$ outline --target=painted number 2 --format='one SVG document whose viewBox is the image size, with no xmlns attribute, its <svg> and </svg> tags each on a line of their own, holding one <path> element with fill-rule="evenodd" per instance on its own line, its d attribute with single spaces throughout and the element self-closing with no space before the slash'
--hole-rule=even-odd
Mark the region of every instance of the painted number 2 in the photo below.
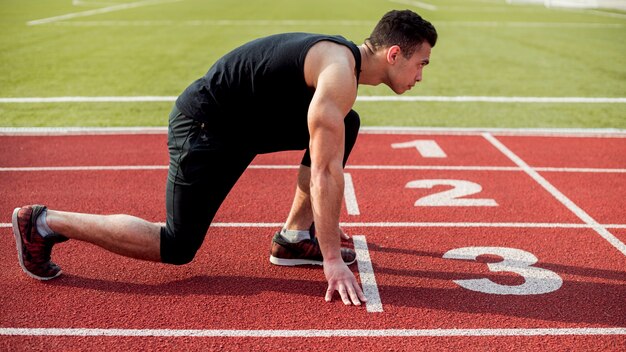
<svg viewBox="0 0 626 352">
<path fill-rule="evenodd" d="M 497 202 L 493 199 L 463 199 L 462 197 L 473 195 L 482 192 L 482 187 L 478 184 L 470 181 L 460 180 L 433 179 L 431 180 L 418 180 L 412 181 L 406 184 L 406 188 L 424 188 L 429 189 L 438 186 L 452 186 L 452 189 L 420 198 L 415 202 L 414 206 L 498 206 Z"/>
<path fill-rule="evenodd" d="M 539 261 L 533 254 L 519 249 L 502 247 L 467 247 L 450 250 L 444 254 L 443 258 L 449 259 L 474 260 L 481 255 L 495 255 L 503 258 L 502 262 L 486 264 L 492 272 L 513 272 L 523 277 L 525 281 L 523 284 L 514 286 L 502 285 L 485 278 L 479 279 L 474 279 L 454 280 L 455 283 L 466 289 L 483 293 L 505 295 L 535 295 L 549 293 L 557 290 L 562 286 L 563 282 L 562 278 L 554 272 L 546 269 L 539 268 L 531 266 Z"/>
</svg>

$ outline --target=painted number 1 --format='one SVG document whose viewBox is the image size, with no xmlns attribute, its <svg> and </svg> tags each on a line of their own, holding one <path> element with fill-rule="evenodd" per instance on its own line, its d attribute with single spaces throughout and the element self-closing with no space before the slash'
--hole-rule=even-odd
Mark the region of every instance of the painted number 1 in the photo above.
<svg viewBox="0 0 626 352">
<path fill-rule="evenodd" d="M 486 278 L 478 279 L 472 279 L 454 280 L 455 283 L 466 289 L 483 293 L 505 295 L 535 295 L 549 293 L 557 290 L 562 286 L 563 282 L 562 278 L 554 272 L 549 270 L 531 266 L 539 260 L 531 253 L 519 249 L 502 247 L 466 247 L 450 250 L 444 254 L 443 258 L 449 259 L 474 260 L 481 255 L 495 255 L 503 258 L 502 262 L 486 264 L 492 272 L 513 272 L 523 277 L 525 281 L 523 284 L 512 286 L 498 284 Z"/>
</svg>

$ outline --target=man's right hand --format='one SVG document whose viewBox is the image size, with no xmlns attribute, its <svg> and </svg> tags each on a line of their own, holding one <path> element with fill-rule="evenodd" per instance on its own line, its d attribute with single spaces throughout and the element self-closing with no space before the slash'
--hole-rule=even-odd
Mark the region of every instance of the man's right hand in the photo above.
<svg viewBox="0 0 626 352">
<path fill-rule="evenodd" d="M 338 291 L 344 304 L 347 305 L 353 304 L 358 306 L 367 301 L 365 296 L 356 280 L 356 278 L 341 258 L 333 260 L 324 260 L 323 266 L 325 275 L 328 282 L 328 288 L 326 292 L 325 299 L 327 302 L 331 302 L 335 291 Z"/>
</svg>

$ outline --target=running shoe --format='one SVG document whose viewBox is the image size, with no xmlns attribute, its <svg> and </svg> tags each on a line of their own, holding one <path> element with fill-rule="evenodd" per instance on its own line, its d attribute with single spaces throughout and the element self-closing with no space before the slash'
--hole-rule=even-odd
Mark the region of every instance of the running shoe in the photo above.
<svg viewBox="0 0 626 352">
<path fill-rule="evenodd" d="M 35 279 L 44 280 L 48 280 L 59 276 L 62 272 L 59 266 L 53 263 L 50 259 L 52 248 L 54 244 L 68 240 L 67 237 L 57 234 L 50 235 L 45 238 L 40 235 L 37 230 L 36 223 L 37 219 L 47 207 L 40 205 L 31 205 L 20 208 L 16 208 L 13 213 L 12 220 L 13 230 L 16 242 L 19 262 L 24 272 Z"/>
<path fill-rule="evenodd" d="M 320 247 L 318 241 L 313 232 L 311 232 L 311 239 L 293 243 L 288 242 L 281 236 L 279 231 L 273 237 L 270 253 L 270 261 L 272 264 L 284 266 L 309 265 L 323 265 L 323 259 Z M 348 265 L 353 264 L 356 260 L 356 252 L 349 248 L 341 247 L 341 254 L 343 261 Z"/>
</svg>

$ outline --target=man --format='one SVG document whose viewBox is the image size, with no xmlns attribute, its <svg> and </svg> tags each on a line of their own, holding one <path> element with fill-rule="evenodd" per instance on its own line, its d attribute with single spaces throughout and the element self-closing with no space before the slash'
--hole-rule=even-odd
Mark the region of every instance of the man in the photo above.
<svg viewBox="0 0 626 352">
<path fill-rule="evenodd" d="M 92 215 L 48 210 L 45 206 L 33 205 L 15 209 L 12 218 L 20 265 L 28 275 L 43 280 L 57 277 L 62 272 L 50 259 L 52 247 L 57 243 L 70 239 L 82 240 L 128 257 L 181 265 L 192 261 L 218 208 L 245 169 L 257 154 L 286 150 L 306 150 L 298 174 L 296 194 L 284 227 L 272 240 L 270 261 L 277 265 L 322 264 L 329 285 L 324 298 L 330 302 L 336 290 L 346 305 L 360 305 L 366 298 L 348 266 L 357 259 L 354 251 L 341 247 L 341 237 L 348 238 L 338 226 L 343 194 L 343 168 L 357 137 L 360 117 L 351 109 L 356 99 L 358 84 L 375 85 L 384 83 L 398 94 L 404 93 L 422 79 L 422 70 L 429 62 L 430 53 L 438 35 L 432 25 L 413 12 L 406 10 L 386 13 L 363 45 L 357 46 L 342 37 L 301 33 L 281 34 L 255 40 L 232 51 L 216 62 L 205 76 L 190 85 L 178 98 L 169 120 L 168 141 L 170 161 L 166 192 L 167 225 L 162 226 L 128 215 Z"/>
</svg>

